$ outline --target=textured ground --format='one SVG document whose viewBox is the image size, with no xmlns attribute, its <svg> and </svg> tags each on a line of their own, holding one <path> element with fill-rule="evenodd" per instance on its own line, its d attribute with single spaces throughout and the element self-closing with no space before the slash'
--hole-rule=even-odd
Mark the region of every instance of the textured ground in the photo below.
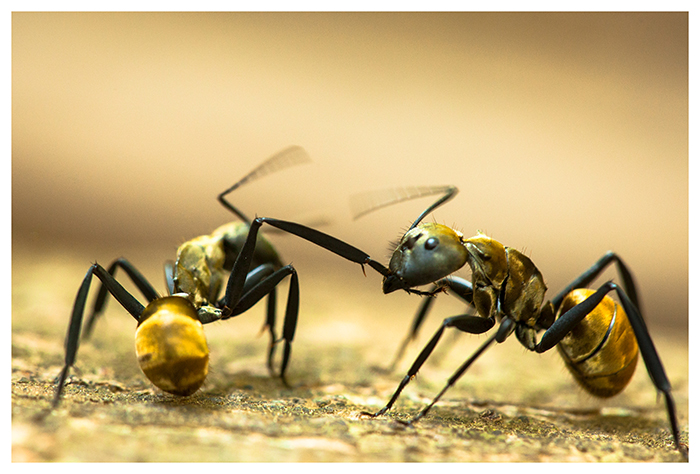
<svg viewBox="0 0 700 474">
<path fill-rule="evenodd" d="M 406 420 L 435 395 L 454 369 L 484 338 L 475 336 L 445 337 L 445 350 L 438 349 L 440 363 L 428 363 L 388 415 L 371 420 L 360 416 L 361 410 L 377 410 L 386 403 L 410 362 L 444 316 L 460 309 L 452 303 L 441 303 L 395 373 L 383 372 L 406 330 L 417 300 L 407 295 L 381 295 L 376 281 L 363 279 L 359 271 L 350 278 L 305 274 L 302 283 L 302 313 L 288 374 L 293 387 L 285 389 L 278 380 L 269 377 L 264 363 L 266 338 L 257 336 L 263 319 L 258 308 L 235 320 L 206 327 L 211 353 L 211 374 L 202 390 L 188 398 L 178 398 L 156 391 L 139 371 L 133 353 L 133 321 L 113 302 L 98 326 L 93 340 L 81 346 L 77 366 L 59 409 L 48 410 L 63 356 L 63 339 L 73 298 L 87 266 L 84 261 L 61 255 L 29 255 L 16 247 L 13 258 L 12 399 L 12 461 L 183 461 L 336 462 L 590 461 L 675 462 L 681 458 L 672 446 L 665 409 L 641 365 L 626 392 L 602 403 L 583 393 L 569 377 L 556 353 L 530 355 L 513 339 L 488 351 L 430 413 L 414 427 L 404 427 L 394 419 Z M 684 337 L 654 337 L 675 391 L 684 442 L 688 434 L 688 344 Z"/>
</svg>

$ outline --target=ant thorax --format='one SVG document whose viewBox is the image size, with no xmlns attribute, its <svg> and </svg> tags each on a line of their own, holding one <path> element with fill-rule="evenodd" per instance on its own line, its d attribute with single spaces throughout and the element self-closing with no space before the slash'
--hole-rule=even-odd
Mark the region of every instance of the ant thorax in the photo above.
<svg viewBox="0 0 700 474">
<path fill-rule="evenodd" d="M 479 313 L 485 317 L 497 316 L 496 312 L 502 312 L 516 321 L 532 328 L 537 327 L 541 308 L 546 290 L 543 277 L 530 258 L 513 248 L 504 246 L 499 242 L 483 234 L 479 234 L 466 240 L 465 244 L 469 252 L 469 264 L 472 270 L 472 281 L 474 285 L 474 303 Z"/>
<path fill-rule="evenodd" d="M 181 245 L 178 249 L 174 273 L 175 291 L 187 293 L 191 301 L 197 307 L 208 302 L 216 300 L 224 280 L 224 267 L 225 255 L 221 236 L 204 235 L 191 240 Z"/>
</svg>

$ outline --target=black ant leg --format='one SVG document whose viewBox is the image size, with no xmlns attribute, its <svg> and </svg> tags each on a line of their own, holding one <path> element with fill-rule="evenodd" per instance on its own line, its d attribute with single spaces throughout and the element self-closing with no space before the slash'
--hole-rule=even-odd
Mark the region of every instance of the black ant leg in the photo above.
<svg viewBox="0 0 700 474">
<path fill-rule="evenodd" d="M 272 374 L 272 363 L 275 345 L 277 339 L 274 331 L 276 316 L 276 290 L 273 288 L 268 295 L 268 302 L 267 307 L 266 320 L 261 331 L 268 329 L 270 333 L 270 342 L 268 352 L 268 368 Z M 249 272 L 246 278 L 244 286 L 244 293 L 264 278 L 270 275 L 275 270 L 272 264 L 263 264 Z M 174 262 L 170 261 L 166 261 L 164 267 L 166 283 L 168 290 L 168 294 L 172 295 L 175 287 L 174 282 Z M 223 307 L 221 300 L 217 306 Z M 213 320 L 208 321 L 204 320 L 203 323 L 212 322 Z"/>
<path fill-rule="evenodd" d="M 280 376 L 285 386 L 290 387 L 285 376 L 291 353 L 291 347 L 295 334 L 298 319 L 299 305 L 299 285 L 298 274 L 292 265 L 287 265 L 273 273 L 243 295 L 238 304 L 232 310 L 232 317 L 246 311 L 266 295 L 268 296 L 268 307 L 266 324 L 269 329 L 272 338 L 268 356 L 268 366 L 271 370 L 274 347 L 278 341 L 274 333 L 276 294 L 276 287 L 286 276 L 291 276 L 281 340 L 285 341 L 280 371 Z"/>
<path fill-rule="evenodd" d="M 498 330 L 483 343 L 459 368 L 450 378 L 447 384 L 431 402 L 431 403 L 424 408 L 412 419 L 408 422 L 402 422 L 403 424 L 410 425 L 416 422 L 426 415 L 429 411 L 439 400 L 450 387 L 454 385 L 457 381 L 488 347 L 495 341 L 501 343 L 511 334 L 515 327 L 515 322 L 507 316 L 502 320 Z"/>
<path fill-rule="evenodd" d="M 273 287 L 268 294 L 267 297 L 266 318 L 265 323 L 261 331 L 264 331 L 266 327 L 270 335 L 270 341 L 268 351 L 268 359 L 267 363 L 270 374 L 273 374 L 273 358 L 277 339 L 275 331 L 276 317 L 276 287 Z"/>
<path fill-rule="evenodd" d="M 273 367 L 272 365 L 277 338 L 275 331 L 276 319 L 276 286 L 274 286 L 267 294 L 266 319 L 261 331 L 267 329 L 270 334 L 270 341 L 268 351 L 268 359 L 267 363 L 269 372 L 273 375 Z M 253 270 L 249 274 L 246 280 L 246 284 L 244 290 L 244 295 L 249 289 L 249 284 L 254 287 L 261 278 L 257 277 L 258 271 L 262 277 L 266 277 L 274 273 L 274 267 L 270 264 L 264 264 Z"/>
<path fill-rule="evenodd" d="M 602 301 L 606 294 L 615 289 L 622 304 L 634 333 L 648 373 L 655 387 L 664 394 L 669 419 L 675 444 L 678 450 L 687 457 L 687 452 L 681 445 L 675 403 L 671 394 L 671 386 L 662 363 L 644 322 L 631 297 L 627 295 L 623 289 L 613 282 L 606 282 L 596 292 L 560 316 L 542 336 L 539 343 L 535 347 L 535 351 L 539 353 L 545 352 L 557 344 Z"/>
<path fill-rule="evenodd" d="M 235 261 L 228 281 L 225 294 L 220 303 L 224 313 L 221 319 L 226 319 L 241 313 L 257 303 L 261 298 L 270 293 L 283 278 L 291 274 L 291 278 L 283 331 L 283 338 L 285 342 L 285 346 L 280 375 L 286 386 L 285 373 L 291 351 L 291 344 L 293 340 L 298 317 L 299 299 L 299 284 L 296 270 L 290 265 L 281 268 L 244 293 L 245 289 L 245 282 L 252 259 L 258 232 L 264 221 L 257 217 L 251 224 L 246 240 Z"/>
<path fill-rule="evenodd" d="M 627 267 L 618 255 L 611 251 L 608 252 L 577 278 L 561 291 L 551 300 L 556 314 L 558 311 L 564 299 L 571 291 L 575 289 L 588 287 L 592 281 L 600 275 L 610 264 L 615 263 L 622 281 L 624 289 L 630 299 L 641 315 L 641 308 L 635 285 L 633 276 Z"/>
<path fill-rule="evenodd" d="M 280 376 L 284 384 L 289 387 L 285 374 L 291 351 L 291 346 L 294 336 L 298 318 L 299 296 L 299 287 L 298 276 L 295 269 L 291 265 L 287 265 L 261 281 L 242 296 L 238 303 L 230 309 L 230 314 L 225 315 L 220 319 L 225 320 L 243 313 L 253 306 L 261 299 L 272 292 L 282 279 L 291 275 L 290 285 L 285 316 L 282 338 L 285 342 L 284 353 L 280 371 Z M 272 339 L 271 346 L 268 355 L 268 367 L 272 366 L 273 347 L 277 341 L 273 330 L 274 320 L 269 328 Z"/>
<path fill-rule="evenodd" d="M 65 364 L 59 376 L 56 391 L 52 405 L 54 408 L 58 405 L 70 367 L 74 364 L 79 344 L 83 316 L 89 289 L 93 275 L 98 277 L 102 282 L 104 286 L 133 317 L 138 321 L 144 308 L 117 280 L 100 265 L 95 263 L 89 269 L 78 291 L 66 337 L 66 347 Z"/>
<path fill-rule="evenodd" d="M 268 299 L 266 315 L 266 319 L 260 332 L 267 330 L 270 334 L 270 342 L 268 350 L 268 369 L 273 373 L 272 364 L 274 353 L 275 345 L 277 341 L 275 330 L 276 318 L 276 287 L 274 286 L 267 293 Z M 258 285 L 265 279 L 271 276 L 274 272 L 274 266 L 271 264 L 263 264 L 250 271 L 246 277 L 244 285 L 242 301 L 247 298 L 246 295 L 249 291 Z M 216 305 L 222 309 L 225 305 L 223 297 Z M 255 302 L 265 296 L 264 292 Z"/>
<path fill-rule="evenodd" d="M 272 373 L 272 362 L 274 355 L 275 344 L 277 340 L 276 335 L 274 330 L 276 318 L 276 291 L 274 287 L 268 295 L 268 300 L 266 318 L 262 331 L 268 329 L 270 333 L 270 342 L 268 352 L 268 368 Z M 273 265 L 269 264 L 263 264 L 249 272 L 244 283 L 244 293 L 263 279 L 273 273 L 274 269 Z M 174 262 L 168 260 L 164 266 L 166 285 L 168 289 L 168 294 L 172 295 L 175 287 L 174 282 Z M 224 307 L 223 301 L 219 301 L 218 307 Z M 214 321 L 212 320 L 204 320 L 203 324 Z"/>
<path fill-rule="evenodd" d="M 391 372 L 395 370 L 397 364 L 402 359 L 408 344 L 416 338 L 419 330 L 425 319 L 435 300 L 433 297 L 424 298 L 415 316 L 409 332 L 400 345 L 395 356 L 393 361 L 387 370 Z M 435 282 L 436 287 L 441 288 L 446 287 L 453 291 L 450 293 L 460 298 L 470 306 L 472 303 L 473 291 L 471 282 L 455 276 L 449 278 L 445 278 Z"/>
<path fill-rule="evenodd" d="M 153 301 L 159 297 L 158 293 L 148 281 L 130 262 L 123 258 L 119 258 L 110 265 L 107 270 L 108 274 L 114 277 L 117 268 L 122 268 L 149 302 Z M 103 312 L 105 308 L 107 300 L 108 289 L 104 283 L 100 287 L 94 302 L 93 310 L 86 320 L 85 326 L 83 330 L 83 338 L 88 339 L 91 335 L 96 320 Z"/>
<path fill-rule="evenodd" d="M 275 288 L 280 281 L 288 275 L 291 275 L 289 286 L 289 292 L 287 296 L 287 306 L 285 310 L 284 323 L 282 327 L 282 339 L 284 342 L 284 350 L 280 367 L 280 377 L 285 386 L 290 387 L 285 376 L 289 364 L 289 360 L 292 350 L 292 343 L 297 326 L 297 322 L 299 317 L 299 277 L 296 271 L 292 265 L 286 265 L 275 272 L 262 282 L 255 288 L 241 298 L 240 305 L 248 305 L 246 309 L 254 304 L 260 299 L 256 294 L 268 294 L 268 323 L 270 326 L 270 332 L 274 341 L 271 345 L 268 360 L 268 367 L 272 368 L 272 357 L 274 354 L 274 345 L 280 341 L 274 340 L 275 336 L 272 330 L 274 323 Z M 251 303 L 247 303 L 248 298 L 255 300 Z"/>
<path fill-rule="evenodd" d="M 363 266 L 366 264 L 381 274 L 385 276 L 389 275 L 389 270 L 382 264 L 370 258 L 370 256 L 361 250 L 334 237 L 314 229 L 296 223 L 270 218 L 257 218 L 254 222 L 266 223 L 287 232 L 298 236 L 330 251 L 348 260 Z"/>
<path fill-rule="evenodd" d="M 387 405 L 376 413 L 363 412 L 360 414 L 372 417 L 380 416 L 387 412 L 393 405 L 406 385 L 412 380 L 434 349 L 446 328 L 453 327 L 461 331 L 473 334 L 480 334 L 486 332 L 494 326 L 495 320 L 466 314 L 447 318 L 445 319 L 442 324 L 433 337 L 423 349 L 405 376 L 400 383 Z"/>
<path fill-rule="evenodd" d="M 250 225 L 246 239 L 237 256 L 233 264 L 227 284 L 224 297 L 219 302 L 219 307 L 229 308 L 238 303 L 246 289 L 245 285 L 250 269 L 255 248 L 257 236 L 262 223 L 261 219 L 255 219 Z"/>
</svg>

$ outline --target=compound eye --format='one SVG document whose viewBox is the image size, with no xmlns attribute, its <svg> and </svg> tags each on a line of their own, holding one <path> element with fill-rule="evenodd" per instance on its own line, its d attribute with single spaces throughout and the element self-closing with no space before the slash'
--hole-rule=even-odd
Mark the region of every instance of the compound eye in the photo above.
<svg viewBox="0 0 700 474">
<path fill-rule="evenodd" d="M 424 246 L 426 250 L 432 250 L 436 248 L 438 246 L 439 242 L 438 238 L 435 237 L 431 237 L 426 240 Z"/>
<path fill-rule="evenodd" d="M 403 247 L 404 250 L 410 250 L 414 247 L 416 242 L 418 241 L 422 234 L 418 234 L 409 238 L 404 242 Z"/>
</svg>

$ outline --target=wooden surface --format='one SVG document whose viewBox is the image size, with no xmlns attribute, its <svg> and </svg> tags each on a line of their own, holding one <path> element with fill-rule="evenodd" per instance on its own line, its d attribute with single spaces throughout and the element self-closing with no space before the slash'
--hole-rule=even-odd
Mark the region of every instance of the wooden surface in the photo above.
<svg viewBox="0 0 700 474">
<path fill-rule="evenodd" d="M 96 329 L 95 337 L 81 346 L 73 375 L 60 408 L 49 412 L 54 380 L 62 365 L 64 335 L 76 290 L 90 262 L 74 252 L 34 249 L 17 243 L 13 249 L 12 362 L 12 461 L 174 461 L 343 462 L 584 461 L 678 462 L 681 458 L 672 445 L 666 413 L 641 363 L 627 391 L 607 401 L 594 400 L 575 385 L 555 351 L 540 355 L 526 352 L 514 338 L 488 351 L 426 417 L 409 429 L 394 420 L 408 420 L 440 390 L 449 376 L 485 337 L 446 334 L 433 362 L 428 362 L 388 414 L 372 420 L 359 416 L 362 410 L 376 411 L 385 404 L 415 356 L 444 317 L 463 311 L 450 297 L 441 296 L 417 343 L 411 345 L 397 372 L 380 371 L 390 362 L 418 303 L 418 298 L 400 294 L 382 295 L 376 275 L 364 277 L 357 266 L 347 266 L 348 272 L 306 269 L 301 275 L 302 310 L 288 374 L 292 389 L 268 375 L 265 365 L 266 337 L 258 337 L 264 315 L 259 307 L 237 318 L 206 327 L 211 351 L 211 373 L 203 389 L 189 398 L 179 398 L 156 391 L 139 371 L 133 353 L 134 322 L 113 300 Z M 684 443 L 688 438 L 688 336 L 657 333 L 653 335 L 674 389 Z M 160 254 L 139 248 L 128 255 L 160 289 Z"/>
</svg>

